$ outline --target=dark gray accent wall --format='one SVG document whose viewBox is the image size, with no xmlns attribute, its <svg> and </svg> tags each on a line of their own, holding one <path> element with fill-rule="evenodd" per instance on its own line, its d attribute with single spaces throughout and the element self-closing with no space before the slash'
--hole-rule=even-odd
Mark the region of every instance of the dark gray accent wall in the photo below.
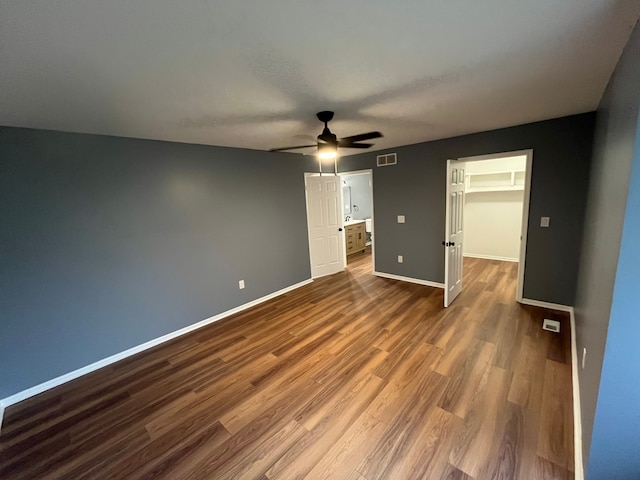
<svg viewBox="0 0 640 480">
<path fill-rule="evenodd" d="M 13 128 L 0 128 L 0 366 L 0 399 L 53 378 L 310 278 L 303 171 L 315 168 L 303 156 L 247 150 Z M 239 279 L 246 280 L 246 289 L 238 290 Z"/>
<path fill-rule="evenodd" d="M 638 116 L 640 108 L 640 27 L 636 27 L 611 78 L 598 110 L 592 167 L 575 311 L 578 354 L 587 347 L 586 368 L 579 371 L 584 459 L 588 464 L 586 474 L 589 479 L 612 478 L 623 479 L 640 477 L 640 358 L 640 302 L 638 292 L 638 273 L 640 269 L 640 258 L 637 245 L 640 240 L 639 216 L 640 198 L 640 160 L 638 126 Z"/>
<path fill-rule="evenodd" d="M 375 258 L 377 271 L 437 282 L 444 282 L 444 252 L 441 244 L 444 239 L 446 160 L 478 155 L 533 149 L 534 153 L 524 292 L 525 298 L 573 306 L 581 238 L 595 113 L 577 115 L 519 126 L 346 157 L 341 160 L 341 171 L 373 168 L 374 174 Z M 376 167 L 376 155 L 397 152 L 398 164 L 394 166 Z M 551 216 L 551 228 L 539 228 L 540 216 Z M 398 214 L 406 215 L 406 224 L 397 224 Z M 404 264 L 397 263 L 397 255 L 404 255 Z"/>
</svg>

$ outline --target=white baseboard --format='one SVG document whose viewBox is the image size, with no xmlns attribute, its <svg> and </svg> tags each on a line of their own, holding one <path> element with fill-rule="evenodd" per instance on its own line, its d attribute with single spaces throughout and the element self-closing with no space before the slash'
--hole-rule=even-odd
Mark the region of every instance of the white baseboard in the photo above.
<svg viewBox="0 0 640 480">
<path fill-rule="evenodd" d="M 584 480 L 584 472 L 582 442 L 581 413 L 581 407 L 578 372 L 578 358 L 575 319 L 574 308 L 570 306 L 528 299 L 522 299 L 520 303 L 539 307 L 568 312 L 570 316 L 571 344 L 572 384 L 573 409 L 574 429 L 574 476 L 575 480 Z"/>
<path fill-rule="evenodd" d="M 559 304 L 524 298 L 520 300 L 519 299 L 519 303 L 544 308 L 561 311 L 569 312 L 573 312 L 573 307 L 567 305 Z"/>
<path fill-rule="evenodd" d="M 574 464 L 575 480 L 584 480 L 583 448 L 582 443 L 581 412 L 581 407 L 579 383 L 578 368 L 578 358 L 574 309 L 571 307 L 570 314 L 571 336 L 572 379 L 573 397 L 574 438 Z"/>
<path fill-rule="evenodd" d="M 444 284 L 440 283 L 407 277 L 375 271 L 373 275 L 385 278 L 423 285 L 438 288 L 444 289 Z"/>
<path fill-rule="evenodd" d="M 512 262 L 519 262 L 519 258 L 510 257 L 506 257 L 487 255 L 467 253 L 462 254 L 464 257 L 494 260 Z"/>
<path fill-rule="evenodd" d="M 2 427 L 2 419 L 5 409 L 10 406 L 92 372 L 126 358 L 198 329 L 269 300 L 313 282 L 311 278 L 262 297 L 201 321 L 139 345 L 58 377 L 12 395 L 0 400 L 0 432 Z"/>
</svg>

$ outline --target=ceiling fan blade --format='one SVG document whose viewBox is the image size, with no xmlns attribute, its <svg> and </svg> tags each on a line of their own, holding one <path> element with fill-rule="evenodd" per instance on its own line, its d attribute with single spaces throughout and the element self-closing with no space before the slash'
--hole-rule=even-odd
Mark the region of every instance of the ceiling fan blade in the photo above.
<svg viewBox="0 0 640 480">
<path fill-rule="evenodd" d="M 339 143 L 339 147 L 344 148 L 366 149 L 374 145 L 373 144 L 367 143 L 349 143 L 344 145 L 340 144 Z"/>
<path fill-rule="evenodd" d="M 276 152 L 289 150 L 306 148 L 313 147 L 317 147 L 317 144 L 312 144 L 310 145 L 306 145 L 294 146 L 284 147 L 271 149 L 268 151 L 272 152 Z"/>
<path fill-rule="evenodd" d="M 340 139 L 340 143 L 346 142 L 354 143 L 352 142 L 357 142 L 365 140 L 384 137 L 380 132 L 375 131 L 346 137 Z"/>
</svg>

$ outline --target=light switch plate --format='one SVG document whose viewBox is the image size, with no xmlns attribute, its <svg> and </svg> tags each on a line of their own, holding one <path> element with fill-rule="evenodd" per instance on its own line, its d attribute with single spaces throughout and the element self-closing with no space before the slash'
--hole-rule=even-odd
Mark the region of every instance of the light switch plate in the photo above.
<svg viewBox="0 0 640 480">
<path fill-rule="evenodd" d="M 239 280 L 238 285 L 239 283 L 239 289 L 244 289 L 245 287 L 245 281 L 243 280 Z"/>
<path fill-rule="evenodd" d="M 398 263 L 403 263 L 403 257 L 402 255 L 398 255 Z"/>
<path fill-rule="evenodd" d="M 403 215 L 398 215 L 397 218 L 397 222 L 400 223 L 405 223 L 405 216 Z"/>
<path fill-rule="evenodd" d="M 541 217 L 540 226 L 543 227 L 549 227 L 550 223 L 550 217 Z"/>
</svg>

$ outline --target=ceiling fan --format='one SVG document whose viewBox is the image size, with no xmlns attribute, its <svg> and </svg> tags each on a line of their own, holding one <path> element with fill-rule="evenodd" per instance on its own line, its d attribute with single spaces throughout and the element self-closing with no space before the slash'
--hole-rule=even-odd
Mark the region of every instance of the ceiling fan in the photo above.
<svg viewBox="0 0 640 480">
<path fill-rule="evenodd" d="M 317 146 L 318 152 L 318 156 L 322 159 L 335 159 L 337 154 L 338 147 L 343 148 L 367 149 L 374 145 L 370 143 L 360 143 L 361 141 L 379 138 L 383 136 L 380 132 L 375 131 L 346 137 L 338 139 L 336 135 L 332 133 L 328 127 L 328 122 L 332 120 L 334 116 L 334 112 L 330 111 L 323 111 L 316 114 L 317 118 L 324 123 L 324 128 L 321 134 L 317 136 L 317 144 L 291 146 L 272 149 L 269 151 L 274 152 L 290 150 L 313 147 Z"/>
</svg>

